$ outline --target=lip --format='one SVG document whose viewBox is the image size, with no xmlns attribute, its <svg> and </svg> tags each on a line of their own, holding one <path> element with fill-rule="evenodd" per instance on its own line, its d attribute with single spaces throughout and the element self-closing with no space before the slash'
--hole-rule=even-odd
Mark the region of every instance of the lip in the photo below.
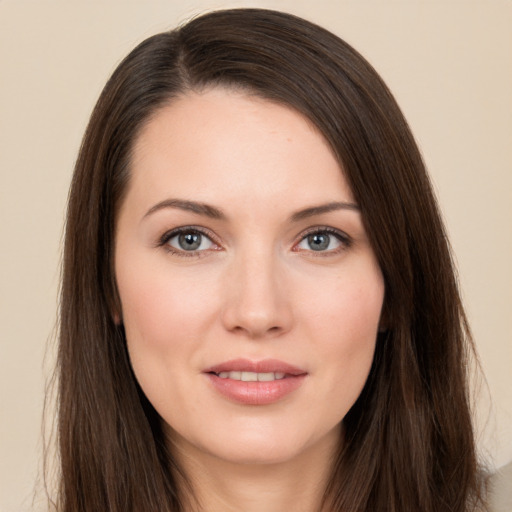
<svg viewBox="0 0 512 512">
<path fill-rule="evenodd" d="M 258 361 L 252 361 L 248 359 L 239 358 L 218 364 L 204 370 L 205 373 L 217 373 L 229 371 L 243 371 L 260 373 L 273 372 L 280 372 L 292 376 L 297 376 L 306 374 L 306 371 L 290 364 L 276 359 L 266 359 Z"/>
<path fill-rule="evenodd" d="M 307 372 L 300 368 L 276 359 L 268 359 L 257 361 L 253 361 L 246 359 L 234 359 L 207 368 L 203 372 L 215 390 L 230 401 L 246 405 L 268 405 L 283 399 L 296 390 L 304 383 Z M 219 372 L 242 371 L 260 373 L 285 373 L 285 378 L 272 381 L 264 381 L 248 382 L 218 377 Z"/>
</svg>

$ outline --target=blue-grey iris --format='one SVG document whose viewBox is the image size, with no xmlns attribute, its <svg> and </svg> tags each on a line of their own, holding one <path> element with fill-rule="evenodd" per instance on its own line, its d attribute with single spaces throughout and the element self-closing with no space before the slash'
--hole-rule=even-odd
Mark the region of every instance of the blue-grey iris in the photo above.
<svg viewBox="0 0 512 512">
<path fill-rule="evenodd" d="M 178 240 L 179 245 L 183 250 L 188 251 L 196 250 L 200 247 L 202 239 L 202 235 L 199 233 L 183 233 L 179 235 Z"/>
<path fill-rule="evenodd" d="M 329 245 L 330 241 L 330 237 L 328 234 L 320 233 L 315 233 L 317 234 L 312 234 L 307 237 L 307 241 L 310 248 L 315 251 L 319 251 L 327 249 Z"/>
</svg>

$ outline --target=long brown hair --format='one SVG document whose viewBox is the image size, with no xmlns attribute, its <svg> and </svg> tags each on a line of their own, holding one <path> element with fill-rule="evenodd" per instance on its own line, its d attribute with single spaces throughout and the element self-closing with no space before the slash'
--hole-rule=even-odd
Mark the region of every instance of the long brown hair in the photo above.
<svg viewBox="0 0 512 512">
<path fill-rule="evenodd" d="M 372 369 L 362 394 L 343 420 L 346 441 L 335 456 L 335 467 L 325 492 L 330 511 L 400 511 L 451 512 L 472 510 L 479 498 L 476 457 L 468 400 L 467 367 L 473 347 L 459 295 L 445 232 L 420 153 L 394 99 L 376 72 L 355 50 L 330 32 L 292 15 L 260 9 L 237 9 L 208 13 L 171 32 L 159 34 L 144 41 L 124 59 L 106 85 L 95 108 L 82 143 L 71 186 L 66 227 L 60 319 L 58 429 L 61 475 L 57 506 L 60 511 L 162 512 L 183 510 L 180 495 L 187 483 L 164 441 L 160 418 L 139 388 L 129 363 L 123 329 L 113 321 L 118 302 L 113 266 L 114 230 L 117 212 L 130 177 L 130 152 L 139 131 L 158 109 L 180 94 L 213 86 L 239 88 L 257 96 L 288 105 L 306 116 L 322 133 L 337 156 L 361 210 L 367 232 L 384 276 L 386 289 L 384 312 L 387 331 L 379 334 Z"/>
</svg>

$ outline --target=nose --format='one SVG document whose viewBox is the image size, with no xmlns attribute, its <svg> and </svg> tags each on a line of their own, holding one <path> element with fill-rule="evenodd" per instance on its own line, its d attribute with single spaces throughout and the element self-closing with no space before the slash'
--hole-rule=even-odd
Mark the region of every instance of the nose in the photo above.
<svg viewBox="0 0 512 512">
<path fill-rule="evenodd" d="M 293 322 L 291 291 L 286 289 L 283 269 L 279 268 L 279 263 L 276 258 L 266 254 L 240 256 L 234 261 L 226 275 L 224 308 L 221 315 L 224 326 L 228 331 L 246 336 L 251 339 L 259 339 L 278 336 L 290 330 Z"/>
</svg>

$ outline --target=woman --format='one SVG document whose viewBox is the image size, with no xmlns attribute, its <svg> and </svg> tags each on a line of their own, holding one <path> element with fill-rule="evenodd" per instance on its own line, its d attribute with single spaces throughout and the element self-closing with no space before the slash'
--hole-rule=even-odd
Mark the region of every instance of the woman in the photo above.
<svg viewBox="0 0 512 512">
<path fill-rule="evenodd" d="M 467 358 L 472 346 L 456 283 L 445 233 L 423 163 L 406 123 L 389 91 L 369 64 L 342 40 L 317 26 L 290 15 L 265 10 L 243 9 L 208 13 L 178 29 L 145 40 L 121 63 L 107 84 L 92 115 L 78 159 L 70 194 L 64 256 L 59 363 L 59 436 L 62 474 L 58 508 L 64 511 L 320 510 L 327 511 L 469 511 L 481 504 L 467 392 Z"/>
</svg>

